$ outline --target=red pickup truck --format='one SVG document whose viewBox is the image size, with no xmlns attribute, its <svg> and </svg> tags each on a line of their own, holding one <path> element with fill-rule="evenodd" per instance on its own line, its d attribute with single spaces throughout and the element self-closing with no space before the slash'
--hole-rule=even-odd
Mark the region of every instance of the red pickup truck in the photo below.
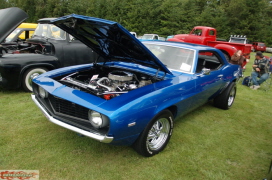
<svg viewBox="0 0 272 180">
<path fill-rule="evenodd" d="M 249 59 L 249 53 L 250 55 L 252 45 L 251 44 L 247 44 L 233 43 L 221 41 L 216 41 L 216 36 L 217 32 L 215 28 L 203 26 L 198 26 L 194 27 L 190 33 L 191 34 L 180 34 L 176 35 L 172 38 L 168 39 L 168 41 L 184 42 L 211 46 L 221 50 L 224 54 L 227 59 L 228 61 L 232 55 L 238 50 L 242 50 L 244 56 L 248 59 Z"/>
</svg>

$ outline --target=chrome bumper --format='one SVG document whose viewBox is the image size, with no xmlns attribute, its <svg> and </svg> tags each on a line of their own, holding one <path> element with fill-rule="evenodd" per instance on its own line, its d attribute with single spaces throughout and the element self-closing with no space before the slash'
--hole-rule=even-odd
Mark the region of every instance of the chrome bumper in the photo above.
<svg viewBox="0 0 272 180">
<path fill-rule="evenodd" d="M 104 135 L 100 135 L 92 132 L 86 131 L 76 127 L 70 125 L 60 121 L 57 119 L 56 119 L 49 114 L 37 100 L 34 94 L 31 95 L 33 101 L 34 101 L 36 105 L 40 108 L 43 113 L 47 118 L 51 122 L 68 129 L 78 133 L 86 136 L 99 141 L 105 143 L 109 143 L 113 141 L 113 137 L 109 137 Z"/>
</svg>

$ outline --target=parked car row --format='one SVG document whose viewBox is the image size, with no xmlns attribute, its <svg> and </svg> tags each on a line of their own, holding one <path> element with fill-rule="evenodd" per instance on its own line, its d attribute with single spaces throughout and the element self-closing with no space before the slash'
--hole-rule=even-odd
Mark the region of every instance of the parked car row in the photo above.
<svg viewBox="0 0 272 180">
<path fill-rule="evenodd" d="M 252 46 L 251 51 L 255 52 L 259 51 L 264 52 L 266 51 L 266 47 L 265 43 L 261 42 L 254 42 L 250 43 L 246 36 L 242 35 L 231 35 L 229 41 L 227 41 L 231 43 L 246 44 L 252 44 Z M 168 41 L 168 39 L 170 39 L 174 37 L 174 35 L 167 36 L 167 38 L 161 37 L 159 35 L 155 34 L 145 34 L 142 36 L 137 36 L 136 32 L 131 32 L 131 34 L 132 34 L 141 41 L 143 40 L 154 41 L 158 40 L 163 41 Z M 216 41 L 226 41 L 228 40 L 217 38 L 216 37 Z"/>
<path fill-rule="evenodd" d="M 5 46 L 2 46 L 2 51 L 0 48 L 0 85 L 7 89 L 12 89 L 21 87 L 26 91 L 32 91 L 31 80 L 31 76 L 34 74 L 41 74 L 50 70 L 73 65 L 90 63 L 99 57 L 90 48 L 66 32 L 52 24 L 49 23 L 56 18 L 45 18 L 38 20 L 37 27 L 31 38 L 26 40 L 24 43 L 18 44 L 18 48 L 11 53 L 4 50 Z M 28 17 L 26 13 L 20 9 L 14 7 L 0 10 L 0 22 L 2 22 L 0 32 L 0 43 L 3 43 L 11 32 Z M 4 17 L 9 17 L 9 21 L 3 21 Z"/>
</svg>

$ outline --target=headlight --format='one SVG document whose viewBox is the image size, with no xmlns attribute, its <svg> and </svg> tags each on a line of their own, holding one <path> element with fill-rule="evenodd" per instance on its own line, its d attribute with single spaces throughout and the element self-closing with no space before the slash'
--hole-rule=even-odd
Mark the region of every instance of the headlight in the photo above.
<svg viewBox="0 0 272 180">
<path fill-rule="evenodd" d="M 100 128 L 108 126 L 109 122 L 108 118 L 106 116 L 99 113 L 95 111 L 89 110 L 88 115 L 89 120 L 92 125 L 96 128 Z"/>
<path fill-rule="evenodd" d="M 43 98 L 43 99 L 48 97 L 48 92 L 46 92 L 40 85 L 38 88 L 38 92 L 40 97 Z"/>
</svg>

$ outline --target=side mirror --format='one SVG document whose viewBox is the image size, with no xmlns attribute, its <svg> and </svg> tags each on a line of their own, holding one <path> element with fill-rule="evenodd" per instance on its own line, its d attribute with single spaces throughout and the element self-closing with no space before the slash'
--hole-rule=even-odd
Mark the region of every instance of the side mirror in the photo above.
<svg viewBox="0 0 272 180">
<path fill-rule="evenodd" d="M 203 68 L 201 72 L 202 75 L 210 75 L 211 70 L 207 68 Z"/>
<path fill-rule="evenodd" d="M 209 75 L 211 71 L 211 70 L 207 68 L 203 68 L 201 71 L 201 73 L 196 76 L 198 76 Z"/>
</svg>

